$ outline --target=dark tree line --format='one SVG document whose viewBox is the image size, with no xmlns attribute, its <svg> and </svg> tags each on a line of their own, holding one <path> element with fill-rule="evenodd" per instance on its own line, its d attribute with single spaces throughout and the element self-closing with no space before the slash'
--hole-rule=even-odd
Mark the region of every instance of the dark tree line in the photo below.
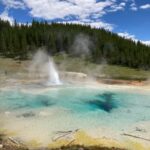
<svg viewBox="0 0 150 150">
<path fill-rule="evenodd" d="M 145 45 L 140 42 L 135 42 L 129 39 L 125 39 L 111 32 L 107 31 L 103 29 L 93 29 L 89 26 L 78 25 L 68 24 L 57 24 L 55 23 L 49 24 L 46 22 L 41 22 L 33 21 L 31 25 L 25 24 L 27 25 L 18 25 L 15 21 L 15 23 L 12 27 L 9 22 L 0 20 L 0 55 L 17 59 L 28 59 L 28 54 L 33 53 L 36 49 L 40 47 L 44 47 L 53 55 L 59 53 L 64 52 L 72 56 L 72 50 L 71 48 L 77 35 L 81 34 L 81 33 L 89 37 L 90 41 L 92 44 L 90 48 L 90 58 L 88 55 L 88 59 L 96 63 L 101 63 L 101 61 L 105 59 L 109 64 L 113 64 L 126 66 L 135 68 L 139 68 L 150 69 L 150 47 Z"/>
</svg>

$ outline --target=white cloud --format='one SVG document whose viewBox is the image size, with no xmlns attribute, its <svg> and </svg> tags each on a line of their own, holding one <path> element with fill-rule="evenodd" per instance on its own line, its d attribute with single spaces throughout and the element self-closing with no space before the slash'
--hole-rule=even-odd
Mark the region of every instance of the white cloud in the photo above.
<svg viewBox="0 0 150 150">
<path fill-rule="evenodd" d="M 137 6 L 135 2 L 135 0 L 131 0 L 132 2 L 130 5 L 130 9 L 134 11 L 137 11 L 138 10 Z"/>
<path fill-rule="evenodd" d="M 10 8 L 19 9 L 20 8 L 21 9 L 25 9 L 25 6 L 23 2 L 19 0 L 1 0 L 0 3 L 1 3 L 5 6 L 4 10 L 5 9 L 0 15 L 0 19 L 7 21 L 9 21 L 12 26 L 14 23 L 14 18 L 11 16 L 9 16 L 9 10 Z"/>
<path fill-rule="evenodd" d="M 133 4 L 129 5 L 131 6 L 131 10 L 136 11 L 138 10 L 137 6 Z"/>
<path fill-rule="evenodd" d="M 42 18 L 48 20 L 50 20 L 61 19 L 63 23 L 73 23 L 77 24 L 90 25 L 91 27 L 100 28 L 104 28 L 111 31 L 114 29 L 114 25 L 111 24 L 103 21 L 101 21 L 101 17 L 108 13 L 112 12 L 121 11 L 125 9 L 128 6 L 127 3 L 131 4 L 129 6 L 131 10 L 135 11 L 137 10 L 137 6 L 135 2 L 135 0 L 119 0 L 119 2 L 116 0 L 105 0 L 96 2 L 96 0 L 1 0 L 1 2 L 5 5 L 5 9 L 9 10 L 9 9 L 13 8 L 16 9 L 23 9 L 28 8 L 29 12 L 32 17 Z M 12 23 L 14 19 L 8 15 L 8 11 L 4 11 L 0 16 L 3 20 L 8 20 Z M 127 33 L 119 33 L 121 37 L 122 36 L 136 40 L 135 36 Z M 72 21 L 70 21 L 70 16 L 71 18 Z M 147 7 L 149 6 L 144 6 Z"/>
<path fill-rule="evenodd" d="M 62 19 L 64 23 L 68 21 L 71 23 L 84 24 L 90 25 L 92 27 L 100 28 L 104 28 L 107 30 L 108 30 L 112 31 L 114 27 L 113 25 L 102 21 L 99 21 L 102 16 L 110 12 L 116 12 L 114 11 L 124 10 L 124 9 L 126 5 L 125 1 L 123 0 L 119 3 L 115 0 L 108 0 L 96 2 L 96 0 L 35 0 L 23 0 L 23 1 L 25 4 L 30 10 L 30 12 L 29 12 L 32 17 L 42 18 L 50 20 L 58 19 Z M 70 15 L 73 19 L 73 21 L 69 21 L 71 19 L 67 19 L 69 18 Z"/>
<path fill-rule="evenodd" d="M 98 19 L 104 15 L 110 12 L 114 12 L 122 10 L 124 10 L 126 6 L 126 3 L 132 2 L 131 7 L 132 10 L 136 10 L 137 9 L 136 7 L 135 0 L 120 0 L 119 2 L 116 0 L 105 0 L 96 2 L 96 0 L 1 0 L 1 1 L 5 6 L 7 9 L 12 8 L 19 9 L 17 8 L 23 9 L 28 8 L 29 10 L 30 15 L 33 17 L 41 18 L 50 20 L 59 19 L 63 19 L 65 20 L 68 16 L 72 16 L 77 19 L 80 20 L 90 18 L 91 20 Z"/>
<path fill-rule="evenodd" d="M 143 44 L 150 46 L 150 40 L 148 41 L 142 41 Z"/>
<path fill-rule="evenodd" d="M 122 32 L 118 33 L 118 35 L 127 39 L 131 39 L 135 41 L 136 41 L 135 35 L 130 34 L 126 32 Z"/>
<path fill-rule="evenodd" d="M 107 30 L 112 31 L 114 27 L 114 25 L 100 21 L 98 22 L 89 22 L 88 24 L 93 28 L 103 28 Z"/>
<path fill-rule="evenodd" d="M 128 32 L 121 32 L 116 34 L 118 34 L 118 35 L 127 39 L 130 39 L 136 42 L 140 41 L 142 43 L 146 45 L 150 46 L 150 40 L 148 41 L 138 40 L 135 36 L 135 35 L 127 33 Z"/>
<path fill-rule="evenodd" d="M 150 4 L 146 4 L 139 7 L 142 9 L 150 9 Z"/>
<path fill-rule="evenodd" d="M 24 9 L 25 7 L 24 3 L 22 1 L 18 0 L 2 0 L 3 6 L 4 4 L 6 8 L 13 8 L 18 9 L 19 8 Z"/>
<path fill-rule="evenodd" d="M 13 17 L 10 17 L 7 10 L 6 10 L 0 14 L 0 19 L 4 20 L 5 21 L 9 21 L 11 25 L 15 22 L 14 21 Z"/>
<path fill-rule="evenodd" d="M 94 0 L 60 0 L 62 1 L 56 0 L 23 0 L 27 7 L 30 8 L 30 14 L 34 17 L 39 17 L 47 19 L 65 18 L 67 16 L 72 15 L 78 17 L 76 18 L 84 19 L 90 16 L 95 15 L 97 16 L 95 17 L 100 17 L 104 15 L 106 13 L 105 8 L 110 7 L 114 2 L 110 0 L 103 1 L 97 2 Z"/>
<path fill-rule="evenodd" d="M 58 23 L 62 23 L 67 24 L 65 23 L 74 24 L 88 25 L 89 25 L 93 28 L 103 28 L 107 30 L 112 31 L 114 27 L 114 25 L 106 23 L 102 21 L 93 22 L 89 20 L 85 20 L 87 21 L 82 22 L 84 21 L 74 21 L 60 22 Z"/>
<path fill-rule="evenodd" d="M 117 4 L 112 5 L 111 7 L 112 8 L 107 11 L 109 12 L 115 12 L 120 10 L 124 10 L 124 9 L 126 5 L 126 3 L 125 2 L 121 2 L 121 3 L 117 5 Z"/>
<path fill-rule="evenodd" d="M 134 2 L 134 0 L 120 0 L 119 2 L 116 0 L 105 0 L 96 2 L 96 0 L 2 0 L 2 2 L 8 10 L 9 9 L 13 8 L 18 9 L 23 9 L 28 8 L 30 12 L 28 12 L 31 16 L 32 17 L 40 18 L 48 20 L 51 20 L 60 19 L 64 21 L 69 21 L 71 16 L 71 20 L 75 22 L 86 23 L 92 25 L 90 26 L 103 27 L 109 30 L 113 30 L 113 26 L 110 24 L 105 22 L 99 21 L 101 17 L 108 13 L 112 12 L 121 11 L 125 9 L 126 5 L 126 3 L 130 1 Z M 88 19 L 89 21 L 87 22 L 84 20 Z"/>
</svg>

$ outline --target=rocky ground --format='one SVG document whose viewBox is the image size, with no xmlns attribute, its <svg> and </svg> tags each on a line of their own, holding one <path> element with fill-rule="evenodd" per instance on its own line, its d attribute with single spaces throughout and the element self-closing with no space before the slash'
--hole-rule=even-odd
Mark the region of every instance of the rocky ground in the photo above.
<svg viewBox="0 0 150 150">
<path fill-rule="evenodd" d="M 6 137 L 4 134 L 0 134 L 0 150 L 29 150 L 31 149 L 27 147 L 27 146 L 20 142 L 15 140 L 14 139 L 10 137 Z M 112 147 L 110 148 L 98 146 L 94 146 L 88 147 L 81 145 L 69 145 L 67 146 L 63 146 L 59 148 L 51 149 L 46 148 L 32 149 L 33 150 L 125 150 L 127 149 L 123 149 Z"/>
</svg>

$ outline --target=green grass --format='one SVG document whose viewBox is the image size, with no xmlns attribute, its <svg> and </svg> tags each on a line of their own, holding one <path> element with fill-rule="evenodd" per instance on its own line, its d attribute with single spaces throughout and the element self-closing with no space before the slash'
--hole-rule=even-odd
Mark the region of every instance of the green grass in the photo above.
<svg viewBox="0 0 150 150">
<path fill-rule="evenodd" d="M 64 54 L 65 55 L 58 55 L 54 56 L 54 59 L 57 65 L 58 65 L 58 69 L 67 71 L 80 72 L 85 73 L 92 76 L 102 78 L 122 79 L 127 80 L 145 80 L 149 79 L 150 75 L 150 70 L 146 71 L 147 70 L 129 68 L 127 67 L 112 65 L 107 65 L 106 63 L 100 64 L 95 64 L 89 61 L 85 60 L 81 58 L 77 58 L 69 57 L 68 56 Z"/>
</svg>

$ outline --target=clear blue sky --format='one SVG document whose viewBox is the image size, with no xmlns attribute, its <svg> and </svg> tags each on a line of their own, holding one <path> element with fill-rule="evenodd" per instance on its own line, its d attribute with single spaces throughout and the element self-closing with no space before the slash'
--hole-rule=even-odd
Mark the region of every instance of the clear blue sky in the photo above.
<svg viewBox="0 0 150 150">
<path fill-rule="evenodd" d="M 146 43 L 150 43 L 150 0 L 0 0 L 0 18 L 4 20 L 9 20 L 12 24 L 15 19 L 20 23 L 31 22 L 33 18 L 39 20 L 46 20 L 49 22 L 63 22 L 63 23 L 67 22 L 72 23 L 89 24 L 93 27 L 98 27 L 96 28 L 102 27 L 113 32 L 117 33 L 121 36 L 128 38 L 132 38 L 134 40 L 140 40 Z"/>
</svg>

